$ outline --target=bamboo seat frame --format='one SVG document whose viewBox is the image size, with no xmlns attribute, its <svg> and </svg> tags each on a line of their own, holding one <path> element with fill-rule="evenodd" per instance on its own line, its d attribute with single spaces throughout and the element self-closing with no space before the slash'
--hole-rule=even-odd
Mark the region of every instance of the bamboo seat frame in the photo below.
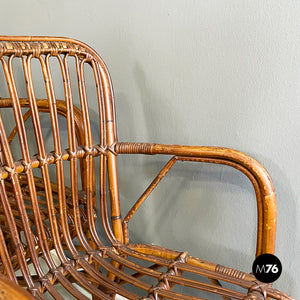
<svg viewBox="0 0 300 300">
<path fill-rule="evenodd" d="M 83 289 L 96 299 L 114 299 L 116 294 L 131 299 L 183 299 L 190 300 L 217 295 L 222 299 L 293 299 L 268 285 L 257 282 L 253 275 L 191 256 L 186 252 L 180 252 L 152 245 L 130 243 L 128 224 L 135 213 L 155 187 L 177 161 L 193 161 L 228 165 L 242 172 L 250 179 L 255 191 L 257 203 L 257 240 L 256 255 L 274 253 L 276 229 L 276 197 L 272 182 L 266 170 L 254 159 L 238 151 L 226 148 L 117 142 L 113 89 L 107 68 L 97 53 L 84 43 L 69 38 L 0 36 L 0 56 L 3 73 L 1 78 L 5 83 L 10 96 L 0 98 L 1 115 L 0 124 L 1 164 L 0 169 L 0 286 L 12 299 L 33 297 L 40 299 L 51 296 L 56 299 L 64 299 L 61 289 L 71 298 L 88 299 Z M 172 157 L 122 220 L 119 197 L 117 170 L 117 156 L 122 154 L 167 155 Z M 46 93 L 45 99 L 36 99 L 36 89 L 31 67 L 32 60 L 39 63 Z M 56 99 L 51 62 L 53 58 L 59 63 L 65 99 Z M 52 152 L 46 151 L 41 119 L 42 113 L 50 116 L 53 144 Z M 85 66 L 93 71 L 97 100 L 90 100 L 86 91 L 85 78 Z M 68 62 L 71 57 L 75 61 L 79 101 L 79 105 L 74 105 L 74 96 Z M 90 110 L 97 108 L 98 117 L 97 124 L 100 134 L 100 139 L 94 142 L 91 127 Z M 67 124 L 67 148 L 62 147 L 59 115 L 65 119 Z M 4 121 L 7 109 L 13 112 L 15 126 L 11 132 L 6 132 Z M 34 140 L 38 154 L 30 152 L 27 124 L 32 123 Z M 16 80 L 17 76 L 23 76 L 26 88 L 26 98 L 19 95 Z M 105 238 L 99 235 L 96 223 L 97 210 L 99 210 Z M 15 75 L 13 60 L 21 60 L 22 70 L 21 75 Z M 191 288 L 191 294 L 179 291 L 182 286 Z M 19 147 L 21 157 L 15 158 L 15 147 Z M 55 169 L 55 181 L 50 176 L 50 168 Z M 28 293 L 19 288 L 13 289 L 15 285 L 23 286 Z M 94 166 L 97 159 L 100 166 L 98 171 Z M 65 185 L 66 178 L 70 178 L 70 186 Z M 96 187 L 96 179 L 99 183 L 99 192 Z M 195 296 L 200 291 L 207 293 Z M 186 273 L 194 277 L 185 277 Z"/>
</svg>

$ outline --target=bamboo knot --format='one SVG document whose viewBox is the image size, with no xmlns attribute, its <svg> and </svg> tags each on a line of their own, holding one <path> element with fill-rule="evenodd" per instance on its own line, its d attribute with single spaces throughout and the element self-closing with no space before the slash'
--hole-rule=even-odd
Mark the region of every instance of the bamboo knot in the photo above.
<svg viewBox="0 0 300 300">
<path fill-rule="evenodd" d="M 61 152 L 60 154 L 54 153 L 55 162 L 60 161 L 62 161 L 63 160 Z"/>
<path fill-rule="evenodd" d="M 22 161 L 22 165 L 24 166 L 24 172 L 27 173 L 31 168 L 31 163 L 30 162 Z"/>
<path fill-rule="evenodd" d="M 107 155 L 107 147 L 105 147 L 98 145 L 93 146 L 95 147 L 96 151 L 98 151 L 98 153 L 100 153 L 104 155 Z"/>
<path fill-rule="evenodd" d="M 38 156 L 37 158 L 39 162 L 40 167 L 42 167 L 48 163 L 47 161 L 47 157 Z"/>
<path fill-rule="evenodd" d="M 11 176 L 18 173 L 16 172 L 16 168 L 15 164 L 12 168 L 7 166 L 4 166 L 4 168 L 10 175 Z"/>
<path fill-rule="evenodd" d="M 23 54 L 23 50 L 20 44 L 18 43 L 12 43 L 15 51 L 14 54 L 14 56 L 19 57 L 21 57 Z"/>
<path fill-rule="evenodd" d="M 35 282 L 33 286 L 34 287 L 29 287 L 28 289 L 33 296 L 34 296 L 38 295 L 41 289 L 42 284 L 40 283 L 42 282 Z"/>
<path fill-rule="evenodd" d="M 161 288 L 168 289 L 169 291 L 170 287 L 168 280 L 168 276 L 170 275 L 174 275 L 169 273 L 165 273 L 161 275 L 160 275 L 158 279 L 159 283 L 160 286 L 161 284 Z"/>
<path fill-rule="evenodd" d="M 4 54 L 6 49 L 3 42 L 1 42 L 0 45 L 0 57 L 4 55 L 2 54 Z"/>
<path fill-rule="evenodd" d="M 50 42 L 51 48 L 50 47 L 50 52 L 52 56 L 57 56 L 59 52 L 59 51 L 62 47 L 61 43 L 59 42 Z"/>
<path fill-rule="evenodd" d="M 41 281 L 42 286 L 44 286 L 50 282 L 52 284 L 53 284 L 55 279 L 54 280 L 54 276 L 50 273 L 49 273 L 44 276 L 45 277 L 40 278 L 40 283 Z"/>
<path fill-rule="evenodd" d="M 166 288 L 165 284 L 164 283 L 160 281 L 158 285 L 156 286 L 152 286 L 148 291 L 150 299 L 155 300 L 159 300 L 158 293 L 161 290 L 165 290 Z"/>
<path fill-rule="evenodd" d="M 180 263 L 186 263 L 186 261 L 188 253 L 189 252 L 185 251 L 181 253 L 180 253 L 176 259 L 170 264 L 168 268 L 168 272 L 171 274 L 172 271 L 176 274 L 172 274 L 173 275 L 179 275 L 179 273 L 177 269 L 177 264 Z"/>
<path fill-rule="evenodd" d="M 84 157 L 90 156 L 92 155 L 93 157 L 94 151 L 94 147 L 89 147 L 85 145 L 83 147 L 84 153 Z"/>
<path fill-rule="evenodd" d="M 68 150 L 69 158 L 69 160 L 73 158 L 76 158 L 77 156 L 77 152 L 75 151 Z"/>
<path fill-rule="evenodd" d="M 260 296 L 263 300 L 267 299 L 267 290 L 269 286 L 268 284 L 262 283 L 256 283 L 256 284 L 250 287 L 248 291 L 248 294 L 258 295 L 262 295 Z M 255 299 L 261 299 L 259 298 L 252 298 Z"/>
<path fill-rule="evenodd" d="M 36 58 L 40 57 L 42 52 L 42 48 L 40 44 L 38 43 L 31 43 L 30 46 L 31 50 L 32 48 L 32 53 L 33 57 L 37 57 Z"/>
<path fill-rule="evenodd" d="M 58 278 L 59 275 L 64 273 L 64 268 L 60 266 L 60 267 L 53 269 L 50 270 L 50 271 L 53 275 L 55 279 Z"/>
<path fill-rule="evenodd" d="M 111 144 L 113 145 L 107 146 L 107 150 L 113 154 L 113 155 L 117 156 L 118 154 L 115 150 L 116 143 Z"/>
</svg>

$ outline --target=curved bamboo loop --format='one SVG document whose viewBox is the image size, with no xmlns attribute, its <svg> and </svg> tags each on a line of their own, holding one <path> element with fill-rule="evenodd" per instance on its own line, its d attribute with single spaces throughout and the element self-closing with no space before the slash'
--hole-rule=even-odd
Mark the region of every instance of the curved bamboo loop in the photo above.
<svg viewBox="0 0 300 300">
<path fill-rule="evenodd" d="M 255 160 L 249 156 L 239 151 L 227 148 L 213 147 L 190 146 L 176 145 L 167 145 L 140 143 L 118 143 L 116 146 L 116 152 L 119 153 L 135 154 L 139 153 L 148 154 L 156 154 L 173 155 L 176 160 L 204 162 L 222 164 L 228 165 L 244 173 L 249 179 L 253 185 L 255 191 L 257 203 L 257 216 L 258 222 L 256 256 L 265 253 L 270 253 L 274 254 L 275 250 L 276 228 L 277 211 L 276 196 L 273 184 L 267 171 Z M 137 208 L 128 213 L 129 217 L 125 218 L 126 224 Z M 154 182 L 150 185 L 154 188 Z"/>
</svg>

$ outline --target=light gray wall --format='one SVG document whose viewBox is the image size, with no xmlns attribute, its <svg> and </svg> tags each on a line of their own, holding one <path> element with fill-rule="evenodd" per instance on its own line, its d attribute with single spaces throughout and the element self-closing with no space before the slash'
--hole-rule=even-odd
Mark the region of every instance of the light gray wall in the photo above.
<svg viewBox="0 0 300 300">
<path fill-rule="evenodd" d="M 300 287 L 298 278 L 300 265 L 299 185 L 300 129 L 300 2 L 295 0 L 283 0 L 263 1 L 259 0 L 163 1 L 80 1 L 10 0 L 1 4 L 0 19 L 1 34 L 70 36 L 89 43 L 102 55 L 110 70 L 115 87 L 119 140 L 225 146 L 239 149 L 258 159 L 269 171 L 274 181 L 278 197 L 278 233 L 276 253 L 283 263 L 283 274 L 275 286 L 300 299 Z M 205 259 L 250 271 L 255 249 L 255 200 L 252 187 L 245 177 L 227 167 L 178 163 L 131 223 L 132 237 L 135 241 L 159 243 L 165 246 L 188 250 L 192 254 Z M 161 157 L 119 157 L 122 208 L 129 208 L 161 167 L 165 159 Z"/>
</svg>

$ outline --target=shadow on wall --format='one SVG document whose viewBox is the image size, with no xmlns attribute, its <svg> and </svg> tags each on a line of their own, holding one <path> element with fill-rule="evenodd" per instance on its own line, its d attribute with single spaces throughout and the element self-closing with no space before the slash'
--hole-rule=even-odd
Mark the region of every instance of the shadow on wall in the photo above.
<svg viewBox="0 0 300 300">
<path fill-rule="evenodd" d="M 145 124 L 146 135 L 150 142 L 159 142 L 161 141 L 165 143 L 169 140 L 168 129 L 165 130 L 166 127 L 170 127 L 174 122 L 175 118 L 173 117 L 174 111 L 171 106 L 165 102 L 169 99 L 164 99 L 151 87 L 150 82 L 147 81 L 144 71 L 139 63 L 136 63 L 134 68 L 133 73 L 135 80 L 140 96 L 140 105 L 143 115 L 143 121 Z"/>
</svg>

